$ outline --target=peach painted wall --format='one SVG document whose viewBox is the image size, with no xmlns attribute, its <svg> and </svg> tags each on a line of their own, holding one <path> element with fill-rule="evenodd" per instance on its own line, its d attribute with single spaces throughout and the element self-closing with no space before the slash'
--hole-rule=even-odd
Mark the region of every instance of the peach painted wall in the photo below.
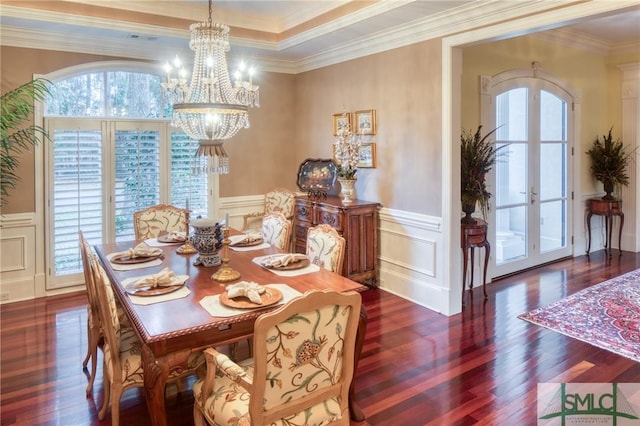
<svg viewBox="0 0 640 426">
<path fill-rule="evenodd" d="M 296 79 L 296 137 L 307 149 L 297 151 L 297 161 L 301 162 L 306 158 L 330 158 L 332 154 L 332 116 L 345 110 L 351 112 L 362 110 L 375 109 L 377 118 L 377 135 L 365 137 L 367 142 L 375 142 L 377 147 L 377 168 L 358 170 L 356 192 L 358 198 L 381 203 L 385 207 L 441 217 L 441 119 L 441 40 L 432 40 L 300 74 Z"/>
<path fill-rule="evenodd" d="M 332 129 L 332 115 L 344 111 L 376 109 L 378 132 L 366 140 L 377 144 L 377 169 L 360 169 L 356 189 L 358 198 L 379 202 L 385 207 L 441 216 L 441 48 L 440 40 L 433 40 L 297 75 L 264 73 L 258 77 L 261 107 L 250 111 L 251 127 L 240 132 L 224 145 L 230 159 L 230 174 L 220 178 L 220 193 L 222 197 L 262 194 L 275 187 L 296 188 L 298 166 L 307 158 L 330 158 L 333 140 Z M 2 62 L 2 93 L 32 79 L 33 74 L 44 74 L 74 65 L 118 58 L 62 52 L 4 47 L 0 50 Z M 32 155 L 22 159 L 22 180 L 4 209 L 4 213 L 34 212 L 34 164 Z"/>
<path fill-rule="evenodd" d="M 251 127 L 242 131 L 233 139 L 224 144 L 230 159 L 230 174 L 220 179 L 220 192 L 222 197 L 258 194 L 262 194 L 275 187 L 296 188 L 296 176 L 298 168 L 296 149 L 301 148 L 299 143 L 295 143 L 294 85 L 295 80 L 292 75 L 272 73 L 263 73 L 258 84 L 261 86 L 261 107 L 250 111 Z M 2 94 L 31 80 L 34 74 L 45 74 L 67 67 L 92 62 L 117 60 L 121 58 L 54 51 L 4 47 L 0 49 L 1 69 L 1 88 Z M 21 179 L 8 198 L 8 202 L 2 209 L 5 214 L 35 211 L 34 156 L 26 153 L 21 159 L 20 175 Z"/>
</svg>

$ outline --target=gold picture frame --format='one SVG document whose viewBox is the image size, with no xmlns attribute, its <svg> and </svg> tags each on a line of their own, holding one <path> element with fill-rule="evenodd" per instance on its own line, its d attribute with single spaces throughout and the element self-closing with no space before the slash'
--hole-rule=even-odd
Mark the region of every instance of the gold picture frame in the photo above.
<svg viewBox="0 0 640 426">
<path fill-rule="evenodd" d="M 359 168 L 375 168 L 377 160 L 376 155 L 376 143 L 364 143 L 359 148 L 359 160 L 357 166 Z"/>
<path fill-rule="evenodd" d="M 355 112 L 355 128 L 354 132 L 359 134 L 366 135 L 376 135 L 376 112 L 373 108 L 369 110 L 363 110 Z"/>
<path fill-rule="evenodd" d="M 351 114 L 348 112 L 345 112 L 341 113 L 333 114 L 333 134 L 334 136 L 338 136 L 338 131 L 343 124 L 348 124 L 350 129 L 351 127 Z"/>
</svg>

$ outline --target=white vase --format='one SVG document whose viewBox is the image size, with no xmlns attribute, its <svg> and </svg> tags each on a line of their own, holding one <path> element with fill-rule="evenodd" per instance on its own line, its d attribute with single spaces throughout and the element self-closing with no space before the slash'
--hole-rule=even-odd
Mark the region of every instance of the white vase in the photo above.
<svg viewBox="0 0 640 426">
<path fill-rule="evenodd" d="M 354 199 L 354 192 L 355 194 L 354 186 L 357 179 L 337 178 L 341 186 L 341 190 L 340 194 L 342 198 L 342 203 L 351 203 Z"/>
</svg>

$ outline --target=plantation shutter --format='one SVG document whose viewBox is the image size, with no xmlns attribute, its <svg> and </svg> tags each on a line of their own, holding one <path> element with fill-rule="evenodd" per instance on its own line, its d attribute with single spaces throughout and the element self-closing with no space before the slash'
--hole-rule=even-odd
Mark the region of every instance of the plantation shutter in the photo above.
<svg viewBox="0 0 640 426">
<path fill-rule="evenodd" d="M 51 122 L 49 133 L 53 140 L 51 144 L 52 150 L 51 163 L 52 175 L 50 196 L 51 224 L 53 235 L 51 246 L 52 257 L 56 259 L 52 271 L 54 276 L 62 276 L 76 273 L 82 270 L 78 241 L 78 231 L 81 229 L 90 244 L 102 243 L 103 239 L 104 200 L 103 189 L 102 133 L 99 121 L 93 120 L 88 121 L 74 120 L 73 126 L 66 127 L 63 119 L 59 126 Z"/>
<path fill-rule="evenodd" d="M 133 224 L 133 212 L 161 203 L 161 145 L 160 141 L 161 127 L 154 123 L 114 123 L 114 160 L 115 168 L 114 179 L 115 241 L 125 241 L 135 239 Z"/>
<path fill-rule="evenodd" d="M 198 142 L 191 139 L 184 133 L 176 130 L 171 131 L 171 204 L 185 209 L 188 201 L 191 219 L 207 216 L 207 176 L 203 173 L 197 173 L 198 168 L 202 169 L 203 162 L 207 159 L 195 156 L 198 146 Z"/>
</svg>

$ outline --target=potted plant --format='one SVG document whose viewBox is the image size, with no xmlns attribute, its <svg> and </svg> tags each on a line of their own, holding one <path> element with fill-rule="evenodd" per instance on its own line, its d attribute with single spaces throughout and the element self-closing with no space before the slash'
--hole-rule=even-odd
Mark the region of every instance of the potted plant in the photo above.
<svg viewBox="0 0 640 426">
<path fill-rule="evenodd" d="M 19 156 L 25 151 L 38 144 L 40 140 L 49 138 L 45 128 L 33 124 L 34 101 L 43 101 L 50 93 L 49 86 L 50 82 L 40 77 L 22 85 L 2 95 L 0 101 L 2 111 L 0 118 L 0 205 L 5 203 L 10 189 L 15 188 L 16 182 L 20 179 L 17 173 L 19 166 Z"/>
<path fill-rule="evenodd" d="M 627 166 L 635 150 L 628 152 L 625 149 L 623 142 L 619 139 L 614 140 L 612 136 L 612 127 L 607 135 L 603 135 L 601 140 L 598 136 L 590 149 L 586 151 L 591 161 L 590 169 L 593 175 L 598 181 L 602 182 L 606 194 L 601 198 L 605 200 L 614 200 L 612 193 L 616 187 L 629 185 L 629 177 L 627 173 Z"/>
<path fill-rule="evenodd" d="M 491 194 L 488 190 L 486 184 L 486 175 L 492 168 L 496 162 L 498 147 L 488 139 L 498 129 L 494 129 L 482 137 L 481 131 L 482 126 L 481 124 L 473 135 L 470 131 L 464 131 L 461 135 L 461 199 L 462 209 L 466 216 L 461 220 L 465 223 L 471 223 L 475 220 L 471 216 L 478 204 L 480 208 L 484 218 L 489 208 L 489 201 Z"/>
</svg>

